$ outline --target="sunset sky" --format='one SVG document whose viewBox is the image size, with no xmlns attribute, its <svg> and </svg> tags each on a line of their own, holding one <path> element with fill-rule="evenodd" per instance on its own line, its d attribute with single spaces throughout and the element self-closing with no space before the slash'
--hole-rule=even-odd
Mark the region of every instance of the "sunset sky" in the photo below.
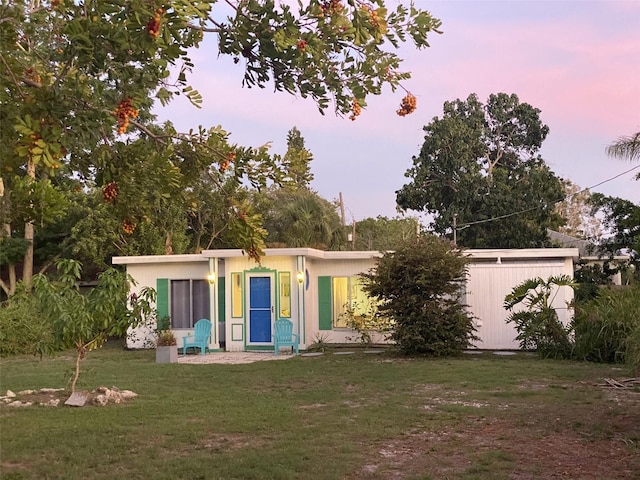
<svg viewBox="0 0 640 480">
<path fill-rule="evenodd" d="M 418 98 L 418 110 L 407 118 L 395 115 L 404 91 L 389 92 L 369 100 L 369 106 L 355 122 L 337 117 L 331 112 L 320 116 L 314 102 L 266 89 L 241 88 L 242 70 L 227 58 L 218 58 L 214 44 L 206 44 L 191 55 L 196 66 L 190 82 L 204 97 L 203 109 L 197 110 L 182 99 L 157 112 L 161 119 L 171 119 L 179 130 L 220 125 L 231 133 L 231 142 L 256 147 L 271 141 L 273 153 L 285 154 L 287 131 L 296 125 L 314 157 L 310 167 L 315 178 L 310 186 L 330 201 L 343 194 L 348 220 L 379 216 L 396 217 L 395 192 L 408 180 L 403 176 L 423 143 L 423 126 L 442 113 L 442 103 L 476 93 L 483 103 L 491 93 L 515 93 L 521 100 L 541 110 L 541 120 L 551 128 L 541 153 L 555 174 L 588 188 L 636 166 L 635 170 L 592 190 L 640 202 L 640 182 L 632 179 L 640 170 L 640 164 L 608 158 L 604 148 L 618 137 L 640 131 L 640 0 L 612 1 L 515 1 L 415 0 L 415 4 L 443 20 L 443 34 L 429 37 L 430 48 L 418 51 L 406 44 L 399 52 L 405 69 L 414 75 L 404 86 Z M 397 0 L 387 0 L 392 7 Z"/>
</svg>

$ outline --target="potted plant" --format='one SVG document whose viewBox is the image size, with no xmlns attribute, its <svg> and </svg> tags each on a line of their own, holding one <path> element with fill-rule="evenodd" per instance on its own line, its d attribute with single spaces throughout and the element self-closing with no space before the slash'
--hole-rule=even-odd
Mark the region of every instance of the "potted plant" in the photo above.
<svg viewBox="0 0 640 480">
<path fill-rule="evenodd" d="M 159 322 L 159 326 L 157 331 L 156 352 L 156 363 L 176 363 L 178 358 L 177 345 L 177 340 L 173 332 L 169 328 L 170 322 L 168 318 L 164 318 Z"/>
</svg>

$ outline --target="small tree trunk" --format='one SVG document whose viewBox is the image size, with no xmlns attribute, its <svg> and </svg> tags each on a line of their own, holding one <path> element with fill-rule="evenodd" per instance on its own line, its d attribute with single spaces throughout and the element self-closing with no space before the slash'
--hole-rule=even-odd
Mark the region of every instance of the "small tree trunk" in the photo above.
<svg viewBox="0 0 640 480">
<path fill-rule="evenodd" d="M 172 241 L 172 236 L 171 232 L 168 232 L 165 239 L 165 255 L 169 255 L 173 254 Z"/>
<path fill-rule="evenodd" d="M 25 230 L 24 239 L 28 242 L 28 246 L 24 256 L 22 279 L 28 289 L 30 287 L 33 274 L 34 246 L 34 227 L 33 222 L 28 222 L 25 226 Z M 32 160 L 29 160 L 27 166 L 27 174 L 31 181 L 35 181 L 35 165 Z"/>
<path fill-rule="evenodd" d="M 17 282 L 15 264 L 8 264 L 9 284 L 7 285 L 4 281 L 0 280 L 0 285 L 7 296 L 12 296 L 15 292 Z M 5 210 L 4 214 L 10 208 L 8 205 L 8 200 L 5 196 L 5 191 L 3 178 L 0 176 L 0 209 Z M 2 231 L 6 238 L 11 238 L 11 225 L 8 223 L 2 223 Z"/>
<path fill-rule="evenodd" d="M 77 354 L 75 364 L 75 370 L 74 375 L 71 386 L 71 392 L 74 393 L 79 375 L 80 371 L 80 362 L 83 357 L 85 352 L 84 345 L 77 345 Z"/>
</svg>

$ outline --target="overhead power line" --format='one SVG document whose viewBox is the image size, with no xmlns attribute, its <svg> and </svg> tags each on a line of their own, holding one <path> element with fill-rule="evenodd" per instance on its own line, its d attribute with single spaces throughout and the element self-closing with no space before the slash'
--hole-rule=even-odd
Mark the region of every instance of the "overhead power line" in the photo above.
<svg viewBox="0 0 640 480">
<path fill-rule="evenodd" d="M 541 208 L 542 204 L 537 206 L 503 215 L 487 219 L 463 223 L 456 229 L 460 230 L 468 227 L 474 225 L 486 223 L 522 214 Z M 590 190 L 627 174 L 639 168 L 640 168 L 640 164 L 633 167 L 625 171 L 591 186 L 569 195 L 564 196 L 564 197 L 553 202 L 553 205 L 577 195 Z"/>
</svg>

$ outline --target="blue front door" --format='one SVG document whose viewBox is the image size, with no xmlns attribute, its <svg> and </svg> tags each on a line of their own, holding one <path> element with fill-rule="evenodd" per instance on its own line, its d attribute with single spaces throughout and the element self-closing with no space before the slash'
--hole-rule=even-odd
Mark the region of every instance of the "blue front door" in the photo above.
<svg viewBox="0 0 640 480">
<path fill-rule="evenodd" d="M 272 339 L 272 315 L 273 311 L 272 300 L 272 281 L 271 276 L 251 276 L 249 279 L 249 343 L 271 343 Z"/>
</svg>

